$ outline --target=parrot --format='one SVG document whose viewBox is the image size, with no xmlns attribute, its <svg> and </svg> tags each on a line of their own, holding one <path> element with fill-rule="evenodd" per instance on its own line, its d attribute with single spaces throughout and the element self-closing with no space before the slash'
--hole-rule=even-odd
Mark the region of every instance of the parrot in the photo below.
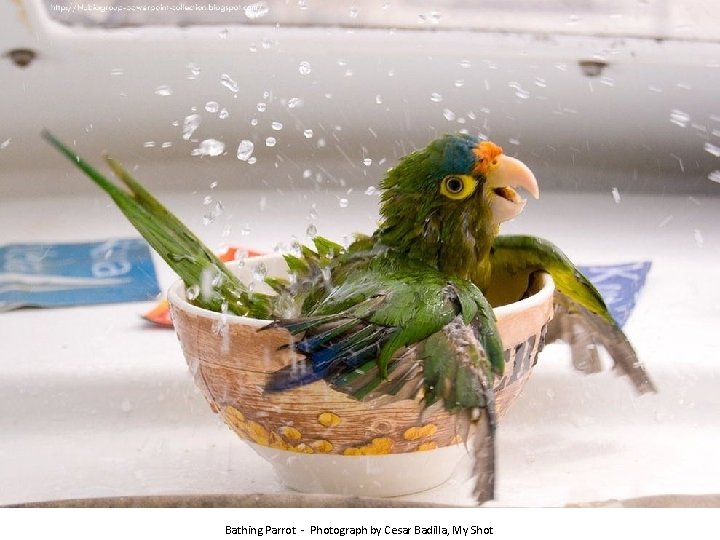
<svg viewBox="0 0 720 540">
<path fill-rule="evenodd" d="M 627 375 L 640 394 L 656 389 L 627 337 L 612 317 L 599 292 L 560 249 L 547 240 L 529 235 L 500 235 L 501 224 L 518 216 L 527 203 L 518 190 L 538 199 L 538 182 L 529 167 L 496 144 L 465 133 L 447 133 L 401 159 L 380 181 L 380 220 L 373 234 L 357 234 L 347 248 L 319 235 L 284 256 L 289 270 L 288 279 L 264 278 L 275 294 L 250 291 L 205 245 L 111 156 L 104 159 L 125 188 L 112 182 L 47 130 L 42 136 L 107 193 L 138 231 L 189 287 L 206 284 L 193 303 L 206 309 L 273 321 L 264 328 L 285 328 L 294 338 L 290 346 L 301 360 L 270 375 L 265 392 L 279 392 L 320 380 L 355 399 L 370 402 L 420 398 L 425 408 L 438 404 L 454 415 L 467 438 L 472 428 L 474 494 L 479 504 L 495 498 L 496 420 L 493 380 L 503 374 L 505 360 L 492 306 L 499 302 L 494 292 L 507 283 L 523 295 L 540 271 L 550 274 L 556 287 L 554 302 L 564 321 L 555 335 L 573 344 L 572 362 L 578 370 L 589 372 L 600 370 L 598 349 L 605 348 L 619 371 Z"/>
</svg>

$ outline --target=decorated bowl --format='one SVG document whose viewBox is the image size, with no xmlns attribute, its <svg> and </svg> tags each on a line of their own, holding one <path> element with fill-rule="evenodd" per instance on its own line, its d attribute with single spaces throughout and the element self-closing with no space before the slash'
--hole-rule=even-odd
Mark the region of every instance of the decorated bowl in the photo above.
<svg viewBox="0 0 720 540">
<path fill-rule="evenodd" d="M 323 381 L 276 393 L 263 392 L 270 373 L 290 364 L 294 353 L 285 347 L 292 339 L 285 329 L 264 329 L 268 321 L 212 312 L 195 306 L 187 300 L 184 285 L 180 281 L 170 288 L 168 295 L 174 325 L 191 373 L 215 413 L 220 414 L 227 425 L 260 455 L 272 464 L 281 480 L 289 487 L 298 491 L 381 497 L 414 493 L 440 485 L 449 478 L 468 451 L 452 416 L 439 407 L 422 414 L 421 401 L 408 399 L 376 406 L 366 404 L 334 390 Z M 550 277 L 542 274 L 520 300 L 494 308 L 505 351 L 506 371 L 495 383 L 498 416 L 502 415 L 520 393 L 543 346 L 545 329 L 553 313 L 553 284 Z M 261 264 L 270 276 L 283 277 L 287 272 L 285 261 L 279 255 L 250 258 L 242 265 L 229 265 L 244 282 L 251 283 Z M 255 284 L 257 291 L 265 284 Z"/>
</svg>

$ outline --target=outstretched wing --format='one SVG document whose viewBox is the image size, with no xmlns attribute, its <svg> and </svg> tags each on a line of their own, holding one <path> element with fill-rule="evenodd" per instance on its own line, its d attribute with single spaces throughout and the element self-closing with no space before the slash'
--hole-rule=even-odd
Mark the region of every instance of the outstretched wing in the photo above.
<svg viewBox="0 0 720 540">
<path fill-rule="evenodd" d="M 471 425 L 476 426 L 473 439 L 475 494 L 480 503 L 494 497 L 495 459 L 495 400 L 493 390 L 493 376 L 504 369 L 503 352 L 492 309 L 478 288 L 467 282 L 454 282 L 427 268 L 405 265 L 402 269 L 381 261 L 350 275 L 319 304 L 310 316 L 277 321 L 270 326 L 285 328 L 299 340 L 291 346 L 302 356 L 300 361 L 274 373 L 265 388 L 269 391 L 279 391 L 323 379 L 334 388 L 357 399 L 378 404 L 421 396 L 426 407 L 438 403 L 455 414 L 460 433 L 469 434 Z"/>
<path fill-rule="evenodd" d="M 557 337 L 570 344 L 573 365 L 578 369 L 587 373 L 601 370 L 597 347 L 602 346 L 610 355 L 616 368 L 629 377 L 639 392 L 657 391 L 654 385 L 632 346 L 622 330 L 614 320 L 600 294 L 592 284 L 555 245 L 541 238 L 521 235 L 496 237 L 491 255 L 494 279 L 500 279 L 504 276 L 527 283 L 534 272 L 543 271 L 550 273 L 556 285 L 555 301 L 556 311 Z"/>
</svg>

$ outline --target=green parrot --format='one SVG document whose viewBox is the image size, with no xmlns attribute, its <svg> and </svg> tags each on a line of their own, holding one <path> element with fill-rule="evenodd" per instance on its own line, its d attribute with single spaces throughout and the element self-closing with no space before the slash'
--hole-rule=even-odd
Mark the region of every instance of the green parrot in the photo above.
<svg viewBox="0 0 720 540">
<path fill-rule="evenodd" d="M 494 497 L 496 424 L 493 380 L 504 373 L 504 355 L 492 308 L 500 301 L 493 291 L 515 287 L 519 299 L 539 272 L 549 272 L 556 284 L 556 305 L 574 321 L 572 327 L 589 330 L 591 342 L 605 347 L 621 371 L 628 374 L 640 393 L 655 389 L 631 345 L 612 317 L 598 292 L 562 252 L 548 241 L 529 236 L 500 236 L 500 224 L 519 215 L 526 202 L 516 191 L 520 187 L 536 198 L 540 195 L 536 179 L 526 164 L 506 155 L 496 144 L 463 134 L 448 134 L 403 158 L 381 181 L 380 224 L 371 236 L 360 235 L 346 248 L 322 237 L 313 238 L 314 248 L 301 245 L 297 253 L 284 255 L 289 268 L 289 279 L 265 279 L 275 292 L 272 296 L 249 291 L 186 227 L 109 156 L 106 161 L 128 190 L 113 183 L 46 131 L 43 136 L 104 189 L 143 236 L 191 288 L 204 284 L 194 303 L 210 310 L 274 320 L 268 327 L 286 328 L 296 339 L 292 345 L 303 361 L 273 373 L 265 391 L 278 392 L 322 379 L 337 390 L 363 401 L 383 401 L 421 397 L 426 407 L 438 402 L 454 415 L 465 434 L 473 427 L 475 495 L 480 503 Z M 592 372 L 597 366 L 595 358 L 576 360 L 576 367 Z"/>
</svg>

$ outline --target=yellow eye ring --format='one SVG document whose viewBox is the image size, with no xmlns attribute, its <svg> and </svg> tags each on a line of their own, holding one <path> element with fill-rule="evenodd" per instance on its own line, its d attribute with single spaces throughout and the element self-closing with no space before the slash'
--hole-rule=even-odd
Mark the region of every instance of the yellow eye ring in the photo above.
<svg viewBox="0 0 720 540">
<path fill-rule="evenodd" d="M 441 194 L 453 200 L 460 200 L 465 199 L 474 193 L 478 183 L 471 175 L 449 175 L 442 179 L 440 190 Z"/>
</svg>

